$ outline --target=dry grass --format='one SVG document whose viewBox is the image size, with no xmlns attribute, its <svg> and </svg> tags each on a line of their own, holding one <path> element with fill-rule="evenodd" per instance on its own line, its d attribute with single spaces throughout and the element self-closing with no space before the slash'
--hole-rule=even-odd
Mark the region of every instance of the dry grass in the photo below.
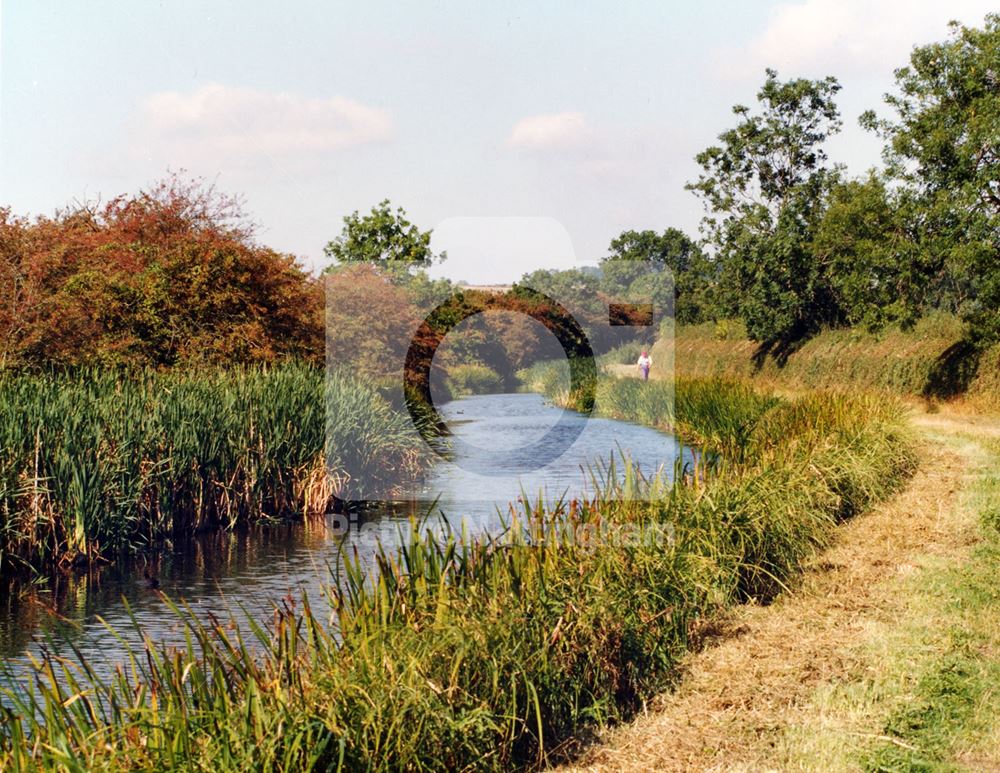
<svg viewBox="0 0 1000 773">
<path fill-rule="evenodd" d="M 912 610 L 901 586 L 934 564 L 960 564 L 967 560 L 980 534 L 977 513 L 961 504 L 959 496 L 979 450 L 976 441 L 959 436 L 942 443 L 940 433 L 959 433 L 969 437 L 1000 436 L 999 422 L 953 413 L 915 416 L 927 439 L 921 467 L 907 488 L 895 498 L 841 527 L 837 544 L 817 557 L 798 588 L 769 606 L 735 609 L 703 650 L 688 656 L 678 690 L 661 697 L 632 724 L 610 731 L 577 762 L 576 771 L 855 769 L 860 765 L 858 753 L 884 743 L 907 744 L 883 732 L 896 686 L 888 685 L 880 692 L 878 671 L 900 651 L 891 633 Z M 990 748 L 987 740 L 964 763 L 979 769 L 1000 769 L 1000 757 L 983 758 L 981 748 Z M 842 693 L 854 689 L 868 692 L 844 701 Z"/>
</svg>

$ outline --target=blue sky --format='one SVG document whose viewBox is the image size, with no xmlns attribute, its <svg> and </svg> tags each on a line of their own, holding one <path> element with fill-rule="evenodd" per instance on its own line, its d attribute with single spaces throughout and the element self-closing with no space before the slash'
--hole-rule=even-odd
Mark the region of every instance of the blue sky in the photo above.
<svg viewBox="0 0 1000 773">
<path fill-rule="evenodd" d="M 950 3 L 844 0 L 785 2 L 576 2 L 471 4 L 454 2 L 69 2 L 2 0 L 0 7 L 0 204 L 23 214 L 49 213 L 71 201 L 137 190 L 175 168 L 210 179 L 225 191 L 243 195 L 262 241 L 297 255 L 312 269 L 323 265 L 322 246 L 339 232 L 343 215 L 389 197 L 423 227 L 436 227 L 435 245 L 450 252 L 441 272 L 475 282 L 507 281 L 539 265 L 593 261 L 622 229 L 679 227 L 696 234 L 702 207 L 682 186 L 698 174 L 692 157 L 732 123 L 731 104 L 751 102 L 768 65 L 785 77 L 838 75 L 845 130 L 831 145 L 831 155 L 859 174 L 878 161 L 879 142 L 856 127 L 856 116 L 892 87 L 892 69 L 905 63 L 911 45 L 945 37 L 948 18 L 979 25 L 990 4 L 973 0 Z"/>
</svg>

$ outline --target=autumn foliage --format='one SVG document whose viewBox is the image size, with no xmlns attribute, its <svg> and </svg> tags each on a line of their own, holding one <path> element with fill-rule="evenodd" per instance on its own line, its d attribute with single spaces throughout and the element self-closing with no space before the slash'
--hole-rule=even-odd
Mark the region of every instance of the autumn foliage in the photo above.
<svg viewBox="0 0 1000 773">
<path fill-rule="evenodd" d="M 116 364 L 167 366 L 183 364 L 225 364 L 275 361 L 282 358 L 323 359 L 322 287 L 289 256 L 256 243 L 236 201 L 219 194 L 213 188 L 171 177 L 146 191 L 114 199 L 101 207 L 83 205 L 31 221 L 0 208 L 0 365 L 9 366 Z"/>
</svg>

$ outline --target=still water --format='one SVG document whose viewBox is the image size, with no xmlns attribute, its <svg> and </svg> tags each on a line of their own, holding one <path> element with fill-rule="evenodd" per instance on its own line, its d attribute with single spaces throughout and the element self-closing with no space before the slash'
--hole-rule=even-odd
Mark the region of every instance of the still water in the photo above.
<svg viewBox="0 0 1000 773">
<path fill-rule="evenodd" d="M 692 456 L 669 435 L 635 424 L 565 412 L 534 394 L 497 394 L 454 400 L 440 409 L 456 441 L 456 457 L 435 465 L 406 503 L 366 513 L 362 520 L 332 515 L 310 521 L 249 528 L 226 534 L 216 533 L 182 542 L 154 558 L 102 566 L 85 574 L 53 578 L 44 586 L 0 588 L 0 656 L 15 670 L 47 640 L 62 651 L 70 640 L 98 671 L 106 671 L 122 660 L 122 647 L 106 626 L 137 645 L 142 639 L 131 618 L 154 643 L 182 642 L 182 628 L 167 608 L 160 592 L 185 603 L 198 615 L 240 620 L 248 615 L 269 622 L 274 608 L 284 598 L 308 594 L 315 608 L 346 548 L 368 557 L 377 539 L 390 544 L 408 527 L 410 514 L 429 515 L 429 524 L 444 516 L 455 529 L 464 522 L 471 534 L 498 533 L 520 498 L 554 500 L 584 497 L 593 492 L 592 473 L 624 453 L 648 476 L 660 470 L 671 476 L 679 454 L 688 463 Z"/>
</svg>

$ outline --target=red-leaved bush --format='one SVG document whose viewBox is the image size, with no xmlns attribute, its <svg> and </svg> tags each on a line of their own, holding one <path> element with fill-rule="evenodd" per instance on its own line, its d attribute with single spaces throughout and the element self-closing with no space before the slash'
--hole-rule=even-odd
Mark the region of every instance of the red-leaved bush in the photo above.
<svg viewBox="0 0 1000 773">
<path fill-rule="evenodd" d="M 256 243 L 236 201 L 197 182 L 180 181 L 175 175 L 136 195 L 119 197 L 102 206 L 80 206 L 32 221 L 0 208 L 0 366 L 127 364 L 159 366 L 267 362 L 289 357 L 321 360 L 323 355 L 322 286 L 289 256 Z"/>
</svg>

